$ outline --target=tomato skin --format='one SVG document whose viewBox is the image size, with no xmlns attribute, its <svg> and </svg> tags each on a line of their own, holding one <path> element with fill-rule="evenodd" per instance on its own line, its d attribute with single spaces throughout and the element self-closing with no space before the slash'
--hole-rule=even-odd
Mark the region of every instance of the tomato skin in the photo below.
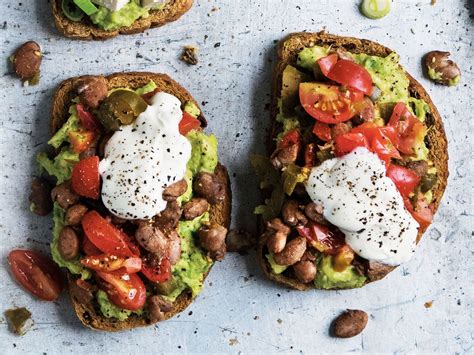
<svg viewBox="0 0 474 355">
<path fill-rule="evenodd" d="M 301 83 L 299 87 L 299 94 L 301 105 L 308 114 L 320 122 L 333 124 L 347 121 L 355 115 L 355 112 L 352 108 L 352 99 L 355 99 L 360 96 L 357 94 L 353 94 L 349 91 L 343 92 L 339 86 L 308 82 L 306 83 Z"/>
<path fill-rule="evenodd" d="M 168 281 L 171 277 L 171 264 L 169 258 L 163 257 L 161 260 L 159 267 L 157 268 L 154 267 L 145 262 L 142 267 L 141 272 L 146 278 L 152 282 L 157 282 L 159 283 Z"/>
<path fill-rule="evenodd" d="M 338 230 L 334 231 L 330 230 L 329 227 L 311 221 L 306 224 L 307 225 L 295 227 L 300 235 L 306 238 L 311 245 L 324 254 L 333 255 L 337 253 L 339 249 L 345 245 L 345 238 L 343 233 Z"/>
<path fill-rule="evenodd" d="M 78 117 L 81 124 L 86 130 L 91 131 L 96 131 L 100 128 L 99 124 L 93 115 L 93 114 L 88 111 L 87 110 L 82 104 L 76 104 L 76 108 L 78 113 Z"/>
<path fill-rule="evenodd" d="M 82 224 L 83 229 L 86 236 L 99 250 L 106 254 L 111 254 L 123 257 L 131 257 L 135 255 L 129 248 L 127 241 L 124 237 L 124 233 L 108 222 L 95 211 L 90 211 L 83 217 Z"/>
<path fill-rule="evenodd" d="M 351 265 L 353 260 L 354 260 L 355 255 L 351 248 L 347 245 L 345 245 L 340 248 L 334 256 L 333 262 L 333 266 L 335 270 L 339 272 L 343 272 L 345 270 Z"/>
<path fill-rule="evenodd" d="M 135 273 L 140 271 L 142 267 L 142 262 L 141 258 L 137 257 L 132 257 L 126 258 L 113 255 L 105 254 L 102 254 L 94 256 L 89 256 L 80 260 L 81 264 L 82 264 L 88 268 L 97 271 L 102 271 L 107 272 L 116 271 L 123 268 L 128 273 Z"/>
<path fill-rule="evenodd" d="M 381 130 L 377 130 L 372 140 L 371 145 L 371 150 L 376 153 L 381 160 L 385 162 L 386 166 L 390 165 L 392 158 L 397 159 L 401 159 L 401 156 L 395 146 L 392 142 Z"/>
<path fill-rule="evenodd" d="M 349 153 L 358 147 L 362 147 L 369 148 L 369 143 L 367 139 L 363 134 L 359 133 L 348 133 L 337 136 L 335 139 L 335 143 L 334 148 L 336 157 L 339 157 Z"/>
<path fill-rule="evenodd" d="M 30 250 L 22 250 L 18 249 L 10 252 L 8 256 L 8 261 L 14 277 L 25 289 L 35 296 L 43 300 L 50 301 L 56 300 L 59 296 L 63 288 L 64 282 L 60 269 L 54 262 L 42 254 L 38 252 Z"/>
<path fill-rule="evenodd" d="M 69 140 L 73 148 L 74 152 L 79 153 L 84 152 L 93 142 L 95 138 L 95 135 L 93 131 L 81 130 L 77 131 L 75 131 L 69 132 L 68 137 L 69 135 Z"/>
<path fill-rule="evenodd" d="M 181 135 L 185 135 L 191 131 L 191 130 L 199 128 L 201 126 L 201 122 L 196 118 L 188 113 L 184 111 L 183 116 L 179 124 L 179 130 Z"/>
<path fill-rule="evenodd" d="M 407 199 L 411 193 L 413 193 L 416 187 L 419 183 L 421 179 L 415 172 L 409 169 L 393 164 L 388 167 L 387 172 L 387 176 L 392 180 L 402 196 Z"/>
<path fill-rule="evenodd" d="M 162 91 L 158 88 L 157 88 L 152 91 L 143 95 L 142 96 L 142 97 L 148 105 L 151 105 L 151 98 L 156 94 Z"/>
<path fill-rule="evenodd" d="M 338 60 L 338 55 L 336 54 L 331 54 L 316 61 L 319 66 L 323 75 L 327 77 L 327 76 L 331 69 Z"/>
<path fill-rule="evenodd" d="M 420 196 L 418 196 L 414 211 L 412 213 L 413 218 L 419 223 L 420 227 L 423 231 L 424 230 L 432 223 L 433 217 L 433 205 L 428 205 L 425 199 Z"/>
<path fill-rule="evenodd" d="M 326 77 L 338 83 L 346 86 L 360 91 L 369 96 L 372 94 L 372 79 L 369 73 L 365 68 L 358 64 L 346 59 L 341 59 L 334 64 Z"/>
<path fill-rule="evenodd" d="M 278 148 L 286 148 L 288 147 L 296 144 L 300 148 L 301 148 L 302 140 L 301 134 L 299 130 L 297 129 L 293 129 L 286 133 L 283 137 L 278 145 Z"/>
<path fill-rule="evenodd" d="M 88 256 L 96 256 L 102 254 L 102 251 L 95 246 L 86 236 L 84 239 L 83 237 L 82 248 L 83 252 Z"/>
<path fill-rule="evenodd" d="M 93 156 L 84 159 L 75 164 L 73 168 L 71 180 L 71 184 L 74 191 L 79 195 L 93 199 L 98 199 L 100 194 L 100 185 L 99 162 L 99 156 Z"/>
<path fill-rule="evenodd" d="M 144 307 L 146 299 L 146 289 L 144 283 L 137 274 L 130 274 L 122 272 L 103 272 L 99 271 L 95 273 L 102 282 L 100 282 L 100 286 L 107 294 L 110 301 L 117 306 L 127 310 L 136 311 Z"/>
<path fill-rule="evenodd" d="M 407 155 L 413 155 L 416 146 L 421 144 L 427 132 L 427 129 L 423 123 L 415 116 L 410 112 L 405 104 L 400 102 L 395 106 L 388 124 L 389 127 L 394 127 L 398 134 L 398 142 L 397 147 L 400 152 Z"/>
<path fill-rule="evenodd" d="M 312 132 L 320 139 L 325 142 L 327 142 L 331 140 L 331 129 L 328 124 L 317 121 L 316 122 Z"/>
</svg>

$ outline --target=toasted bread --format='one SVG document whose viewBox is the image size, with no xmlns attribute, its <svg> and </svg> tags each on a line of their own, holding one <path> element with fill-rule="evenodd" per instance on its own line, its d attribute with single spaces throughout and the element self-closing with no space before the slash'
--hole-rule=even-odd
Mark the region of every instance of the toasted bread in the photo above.
<svg viewBox="0 0 474 355">
<path fill-rule="evenodd" d="M 199 107 L 198 103 L 194 100 L 190 93 L 167 75 L 143 72 L 115 73 L 106 77 L 109 89 L 124 87 L 135 89 L 143 86 L 153 80 L 159 89 L 175 96 L 182 102 L 192 101 Z M 153 322 L 145 315 L 141 316 L 133 315 L 124 321 L 104 317 L 101 313 L 95 300 L 87 304 L 82 304 L 72 297 L 71 298 L 74 309 L 78 317 L 84 325 L 97 330 L 110 331 L 119 331 L 149 325 Z M 53 135 L 69 117 L 68 110 L 72 99 L 76 96 L 75 84 L 79 77 L 64 80 L 59 86 L 54 95 L 52 112 L 50 124 Z M 215 173 L 220 182 L 226 185 L 225 199 L 219 203 L 210 207 L 210 221 L 228 228 L 230 224 L 231 200 L 230 180 L 226 168 L 219 163 Z M 169 319 L 186 308 L 192 302 L 193 298 L 190 291 L 184 291 L 176 300 L 171 311 L 165 313 L 165 319 Z M 72 282 L 72 275 L 68 275 L 68 279 Z M 201 121 L 205 122 L 204 117 L 200 116 Z"/>
<path fill-rule="evenodd" d="M 116 36 L 120 34 L 134 34 L 143 32 L 150 28 L 159 27 L 178 19 L 192 7 L 194 0 L 170 0 L 163 9 L 150 11 L 150 15 L 146 18 L 141 18 L 136 21 L 130 26 L 111 31 L 107 31 L 100 28 L 95 25 L 88 19 L 84 19 L 78 22 L 73 21 L 66 17 L 63 12 L 61 6 L 61 0 L 51 0 L 52 10 L 55 23 L 59 31 L 65 36 L 70 38 L 86 40 L 105 40 Z"/>
<path fill-rule="evenodd" d="M 271 136 L 274 138 L 279 131 L 275 119 L 278 113 L 278 102 L 282 85 L 282 77 L 283 71 L 288 64 L 295 65 L 298 53 L 304 48 L 316 45 L 330 47 L 335 49 L 340 48 L 356 54 L 361 53 L 383 57 L 389 56 L 392 50 L 375 42 L 367 40 L 333 35 L 322 32 L 316 33 L 293 33 L 279 43 L 277 64 L 274 69 L 272 87 L 271 120 L 273 128 Z M 437 170 L 438 181 L 433 190 L 434 213 L 437 210 L 446 187 L 448 178 L 448 156 L 447 141 L 440 114 L 426 91 L 411 75 L 407 73 L 410 83 L 409 89 L 412 96 L 422 99 L 429 105 L 430 112 L 427 116 L 425 122 L 429 128 L 426 141 L 430 151 L 429 157 L 433 162 Z M 265 256 L 267 246 L 260 244 L 257 254 L 258 261 L 267 277 L 275 281 L 295 289 L 304 290 L 314 288 L 314 284 L 305 284 L 293 277 L 289 277 L 282 274 L 276 275 L 271 272 L 271 268 Z M 387 267 L 384 273 L 378 277 L 368 280 L 367 283 L 382 278 L 396 267 Z M 269 138 L 267 146 L 269 154 L 275 149 L 274 140 Z M 420 240 L 425 230 L 420 230 L 416 241 Z"/>
</svg>

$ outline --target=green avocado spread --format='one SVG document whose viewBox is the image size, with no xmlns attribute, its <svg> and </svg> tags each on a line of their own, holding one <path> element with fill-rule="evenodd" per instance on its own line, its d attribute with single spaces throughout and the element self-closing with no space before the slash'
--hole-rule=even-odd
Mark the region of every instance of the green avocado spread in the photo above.
<svg viewBox="0 0 474 355">
<path fill-rule="evenodd" d="M 366 277 L 361 275 L 357 274 L 353 266 L 348 267 L 344 271 L 340 272 L 334 270 L 332 263 L 332 256 L 322 256 L 319 262 L 318 266 L 318 270 L 316 278 L 314 282 L 317 288 L 328 289 L 338 288 L 342 289 L 347 288 L 353 288 L 362 287 L 366 281 Z"/>
<path fill-rule="evenodd" d="M 145 8 L 140 5 L 140 0 L 132 0 L 118 11 L 112 11 L 103 6 L 99 6 L 98 11 L 91 15 L 90 14 L 90 18 L 94 24 L 103 29 L 107 31 L 112 31 L 118 29 L 122 27 L 126 27 L 131 26 L 134 22 L 140 18 L 145 18 L 149 16 L 149 10 Z"/>
<path fill-rule="evenodd" d="M 208 258 L 199 246 L 196 234 L 203 223 L 209 222 L 209 215 L 207 212 L 191 221 L 179 221 L 178 232 L 181 238 L 181 259 L 172 269 L 172 280 L 173 288 L 166 293 L 166 297 L 172 302 L 185 290 L 190 289 L 194 297 L 201 291 L 205 274 L 208 272 L 213 263 L 212 259 Z M 54 158 L 49 158 L 46 153 L 38 153 L 37 160 L 41 169 L 57 179 L 57 184 L 63 183 L 71 178 L 72 169 L 75 163 L 79 161 L 79 155 L 71 150 L 68 139 L 69 133 L 78 130 L 79 126 L 75 104 L 71 104 L 70 117 L 51 139 L 48 143 L 60 151 Z M 213 173 L 217 165 L 218 160 L 217 151 L 217 140 L 215 136 L 206 134 L 200 130 L 192 130 L 186 136 L 192 147 L 191 157 L 187 164 L 187 171 L 185 177 L 188 182 L 188 191 L 178 199 L 178 203 L 185 203 L 193 197 L 193 179 L 199 172 L 206 172 Z M 53 259 L 59 266 L 67 268 L 72 274 L 79 275 L 83 280 L 92 277 L 91 271 L 81 265 L 79 256 L 75 259 L 67 261 L 62 258 L 59 252 L 58 245 L 59 234 L 65 225 L 65 211 L 55 202 L 53 212 L 53 238 L 50 246 Z M 110 302 L 105 292 L 100 291 L 95 295 L 104 316 L 124 320 L 128 318 L 132 312 L 121 309 Z M 192 102 L 188 102 L 183 105 L 184 110 L 195 117 L 200 115 L 199 107 Z M 155 83 L 151 82 L 135 91 L 141 95 L 153 91 L 156 87 Z"/>
</svg>

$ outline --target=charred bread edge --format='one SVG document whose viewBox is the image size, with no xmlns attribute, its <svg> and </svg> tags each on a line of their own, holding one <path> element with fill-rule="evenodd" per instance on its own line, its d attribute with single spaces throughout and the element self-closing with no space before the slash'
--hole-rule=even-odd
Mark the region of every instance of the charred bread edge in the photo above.
<svg viewBox="0 0 474 355">
<path fill-rule="evenodd" d="M 274 147 L 273 139 L 278 132 L 278 127 L 275 120 L 278 110 L 278 100 L 281 91 L 283 71 L 288 64 L 295 64 L 298 54 L 303 48 L 317 45 L 335 48 L 342 48 L 353 53 L 364 53 L 384 57 L 388 56 L 392 50 L 375 42 L 363 39 L 333 35 L 324 32 L 312 33 L 292 33 L 280 42 L 278 48 L 278 59 L 273 71 L 272 88 L 271 114 L 272 130 L 271 138 L 266 142 L 269 155 L 273 151 Z M 423 100 L 429 105 L 430 111 L 426 118 L 426 123 L 429 128 L 426 141 L 430 150 L 429 156 L 437 169 L 438 181 L 433 190 L 434 213 L 437 211 L 446 187 L 448 178 L 448 154 L 447 141 L 441 116 L 425 89 L 407 72 L 410 82 L 409 89 L 412 96 Z M 302 283 L 295 278 L 288 277 L 284 275 L 276 275 L 271 272 L 271 268 L 265 257 L 267 246 L 260 244 L 257 254 L 258 262 L 268 278 L 292 288 L 300 290 L 314 289 L 313 283 L 306 284 Z M 417 239 L 418 243 L 425 231 L 420 229 Z"/>
<path fill-rule="evenodd" d="M 130 72 L 126 73 L 116 73 L 105 77 L 108 83 L 108 89 L 123 87 L 138 88 L 144 86 L 151 80 L 155 82 L 158 88 L 177 97 L 181 102 L 192 101 L 199 106 L 190 93 L 167 75 L 144 72 Z M 113 318 L 107 318 L 102 315 L 95 300 L 87 304 L 80 304 L 71 296 L 72 303 L 77 316 L 84 325 L 93 329 L 113 332 L 145 326 L 154 323 L 145 316 L 132 315 L 126 321 L 119 321 Z M 68 110 L 72 99 L 77 96 L 74 89 L 76 81 L 81 77 L 74 77 L 61 82 L 54 95 L 50 127 L 53 135 L 69 117 Z M 229 176 L 225 167 L 219 163 L 215 172 L 218 179 L 226 185 L 226 195 L 224 200 L 218 204 L 210 206 L 210 221 L 229 228 L 231 215 L 231 192 Z M 165 314 L 165 319 L 169 319 L 186 308 L 193 300 L 191 292 L 187 289 L 173 302 L 173 309 Z M 68 272 L 69 283 L 73 280 L 73 276 Z M 201 120 L 205 122 L 204 117 L 200 117 Z M 208 276 L 207 272 L 204 279 Z"/>
<path fill-rule="evenodd" d="M 135 21 L 131 26 L 125 27 L 112 31 L 108 31 L 101 29 L 95 25 L 88 19 L 75 22 L 66 17 L 63 12 L 61 6 L 61 0 L 51 0 L 54 20 L 57 28 L 64 36 L 75 39 L 90 40 L 104 40 L 115 37 L 120 34 L 134 34 L 143 32 L 150 28 L 159 27 L 178 19 L 192 7 L 194 0 L 171 0 L 163 9 L 155 11 L 151 11 L 147 18 L 141 18 Z"/>
</svg>

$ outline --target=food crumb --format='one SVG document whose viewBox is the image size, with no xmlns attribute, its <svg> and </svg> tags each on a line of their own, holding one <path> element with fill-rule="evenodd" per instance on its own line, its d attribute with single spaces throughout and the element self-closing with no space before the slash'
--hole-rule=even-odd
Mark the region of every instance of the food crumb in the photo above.
<svg viewBox="0 0 474 355">
<path fill-rule="evenodd" d="M 282 324 L 283 322 L 283 320 L 281 319 L 277 319 L 278 324 Z"/>
<path fill-rule="evenodd" d="M 258 320 L 259 318 L 259 316 L 254 316 L 254 320 Z"/>
<path fill-rule="evenodd" d="M 33 321 L 31 317 L 31 312 L 24 307 L 19 308 L 9 309 L 5 311 L 5 316 L 8 323 L 10 331 L 18 335 L 23 335 L 30 329 L 33 324 Z"/>
<path fill-rule="evenodd" d="M 182 54 L 180 58 L 183 61 L 190 65 L 196 65 L 198 62 L 197 51 L 198 53 L 198 48 L 194 46 L 185 46 Z"/>
<path fill-rule="evenodd" d="M 424 305 L 425 308 L 431 308 L 433 304 L 434 301 L 433 300 L 431 301 L 425 302 Z"/>
<path fill-rule="evenodd" d="M 434 6 L 435 5 L 437 0 L 431 0 L 431 5 Z"/>
<path fill-rule="evenodd" d="M 229 345 L 232 346 L 237 345 L 239 342 L 237 338 L 232 338 L 234 339 L 229 339 Z"/>
</svg>

